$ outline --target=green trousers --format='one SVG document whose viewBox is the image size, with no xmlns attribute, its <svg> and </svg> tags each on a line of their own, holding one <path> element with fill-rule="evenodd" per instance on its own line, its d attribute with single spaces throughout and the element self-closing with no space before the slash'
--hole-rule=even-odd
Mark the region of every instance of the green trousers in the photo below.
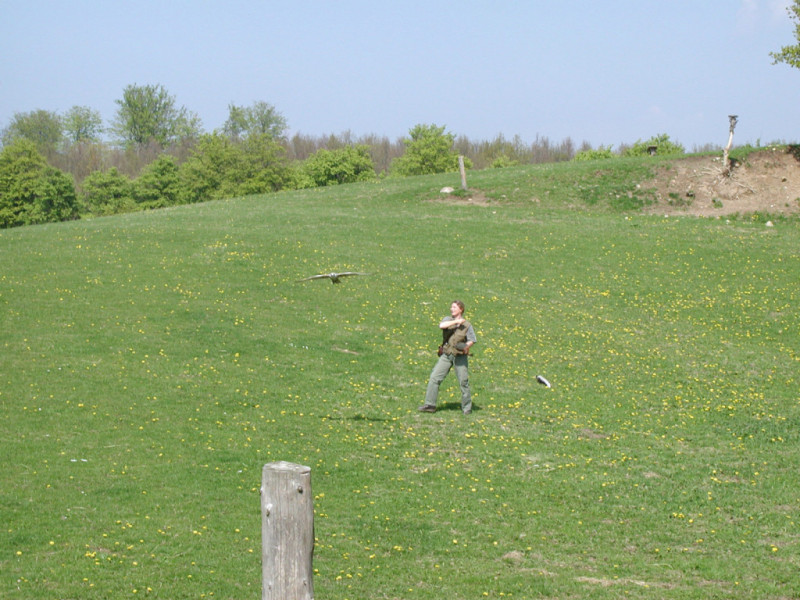
<svg viewBox="0 0 800 600">
<path fill-rule="evenodd" d="M 472 411 L 472 405 L 468 373 L 468 355 L 451 355 L 443 354 L 438 360 L 431 373 L 427 387 L 425 401 L 426 406 L 436 406 L 438 395 L 440 385 L 451 369 L 455 368 L 455 373 L 459 383 L 461 392 L 461 405 L 462 411 L 467 412 Z"/>
</svg>

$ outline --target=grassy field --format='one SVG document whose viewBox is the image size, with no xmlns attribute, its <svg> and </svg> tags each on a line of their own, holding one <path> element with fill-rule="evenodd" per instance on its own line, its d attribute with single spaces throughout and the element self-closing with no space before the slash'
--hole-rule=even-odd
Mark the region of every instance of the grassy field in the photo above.
<svg viewBox="0 0 800 600">
<path fill-rule="evenodd" d="M 636 185 L 651 163 L 619 160 L 612 163 L 547 165 L 470 173 L 470 183 L 489 199 L 478 206 L 438 201 L 441 186 L 459 184 L 454 176 L 424 177 L 247 198 L 116 217 L 0 231 L 0 347 L 0 516 L 0 598 L 259 598 L 261 591 L 259 490 L 262 465 L 282 459 L 311 467 L 315 512 L 315 592 L 318 599 L 633 598 L 800 598 L 800 404 L 798 400 L 800 229 L 794 220 L 767 229 L 761 222 L 643 216 L 634 209 L 648 198 Z M 463 417 L 454 375 L 444 381 L 437 414 L 417 413 L 439 341 L 437 324 L 455 297 L 463 300 L 479 339 L 470 362 L 475 413 Z M 337 284 L 297 279 L 333 269 L 370 272 Z M 537 373 L 553 382 L 550 390 L 534 383 Z"/>
</svg>

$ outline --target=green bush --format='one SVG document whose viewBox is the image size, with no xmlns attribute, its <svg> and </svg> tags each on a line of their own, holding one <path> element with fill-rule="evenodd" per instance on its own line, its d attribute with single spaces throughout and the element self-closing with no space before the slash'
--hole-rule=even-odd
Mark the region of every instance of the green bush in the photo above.
<svg viewBox="0 0 800 600">
<path fill-rule="evenodd" d="M 251 135 L 240 142 L 218 133 L 202 135 L 191 156 L 180 168 L 181 192 L 183 201 L 189 203 L 276 191 L 294 186 L 295 176 L 287 161 L 283 147 L 268 135 Z"/>
<path fill-rule="evenodd" d="M 646 156 L 650 153 L 649 149 L 656 146 L 656 153 L 660 156 L 667 156 L 680 155 L 685 153 L 685 149 L 681 144 L 670 141 L 668 134 L 661 134 L 644 141 L 638 140 L 634 145 L 626 149 L 623 154 L 627 157 L 642 156 Z"/>
<path fill-rule="evenodd" d="M 180 168 L 181 192 L 183 202 L 192 203 L 204 201 L 222 197 L 222 189 L 226 177 L 226 173 L 230 172 L 237 161 L 237 153 L 234 142 L 227 136 L 216 133 L 201 135 L 190 157 Z"/>
<path fill-rule="evenodd" d="M 287 159 L 285 149 L 274 138 L 267 134 L 250 134 L 241 144 L 238 148 L 240 153 L 237 161 L 227 176 L 226 188 L 232 191 L 223 197 L 231 197 L 274 192 L 295 187 L 296 176 Z"/>
<path fill-rule="evenodd" d="M 4 228 L 16 226 L 74 219 L 78 214 L 76 194 L 72 177 L 49 165 L 31 140 L 20 137 L 4 148 L 0 156 L 0 227 Z"/>
<path fill-rule="evenodd" d="M 302 165 L 303 183 L 302 187 L 317 187 L 365 181 L 375 178 L 374 164 L 369 153 L 369 147 L 364 145 L 348 146 L 332 150 L 322 149 L 310 156 Z"/>
<path fill-rule="evenodd" d="M 445 132 L 445 127 L 438 127 L 434 124 L 428 125 L 419 124 L 410 130 L 409 137 L 403 139 L 406 149 L 404 154 L 393 161 L 392 166 L 392 174 L 402 176 L 411 176 L 458 171 L 458 153 L 453 149 L 454 135 Z M 465 164 L 467 168 L 471 167 L 471 163 L 465 159 Z"/>
<path fill-rule="evenodd" d="M 516 160 L 512 159 L 505 154 L 501 154 L 493 159 L 491 164 L 491 168 L 495 169 L 500 168 L 504 168 L 516 166 L 520 163 Z"/>
<path fill-rule="evenodd" d="M 133 197 L 142 209 L 152 209 L 175 205 L 180 203 L 181 184 L 179 174 L 179 169 L 173 156 L 164 154 L 148 166 L 142 174 L 133 184 Z"/>
<path fill-rule="evenodd" d="M 573 158 L 574 161 L 584 161 L 608 159 L 614 158 L 614 155 L 611 149 L 611 146 L 605 147 L 601 145 L 597 149 L 591 150 L 592 149 L 579 151 Z"/>
<path fill-rule="evenodd" d="M 133 196 L 133 184 L 127 176 L 119 172 L 115 166 L 106 171 L 95 171 L 85 178 L 83 182 L 83 199 L 87 212 L 97 216 L 103 216 L 133 211 L 137 208 Z"/>
</svg>

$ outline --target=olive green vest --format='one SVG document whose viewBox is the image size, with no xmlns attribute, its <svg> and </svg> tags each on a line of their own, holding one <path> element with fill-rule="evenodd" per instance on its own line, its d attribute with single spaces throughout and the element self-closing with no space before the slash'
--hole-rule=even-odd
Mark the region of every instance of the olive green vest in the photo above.
<svg viewBox="0 0 800 600">
<path fill-rule="evenodd" d="M 457 345 L 466 343 L 467 339 L 467 332 L 470 326 L 469 321 L 464 321 L 462 324 L 452 329 L 443 330 L 443 353 L 449 355 L 461 355 L 466 354 L 463 348 L 458 348 Z"/>
</svg>

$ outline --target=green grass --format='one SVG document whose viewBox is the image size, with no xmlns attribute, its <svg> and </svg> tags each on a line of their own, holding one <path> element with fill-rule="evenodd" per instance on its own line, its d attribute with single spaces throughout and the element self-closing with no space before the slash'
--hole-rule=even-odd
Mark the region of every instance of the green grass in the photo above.
<svg viewBox="0 0 800 600">
<path fill-rule="evenodd" d="M 800 475 L 798 287 L 800 231 L 793 220 L 768 229 L 758 222 L 643 216 L 630 209 L 648 203 L 647 191 L 635 188 L 653 163 L 645 159 L 504 169 L 470 173 L 470 187 L 484 191 L 490 202 L 479 206 L 430 202 L 458 176 L 425 177 L 256 197 L 100 219 L 1 231 L 0 494 L 0 596 L 7 598 L 254 598 L 260 595 L 260 469 L 267 462 L 286 460 L 311 466 L 315 511 L 315 593 L 324 599 L 499 598 L 790 598 L 800 596 Z M 454 298 L 462 298 L 480 339 L 470 363 L 475 413 L 462 417 L 455 378 L 444 380 L 437 414 L 417 413 L 439 341 L 436 324 Z M 351 269 L 372 273 L 337 284 L 295 281 L 320 272 Z M 554 383 L 550 390 L 534 383 L 539 372 Z"/>
</svg>

